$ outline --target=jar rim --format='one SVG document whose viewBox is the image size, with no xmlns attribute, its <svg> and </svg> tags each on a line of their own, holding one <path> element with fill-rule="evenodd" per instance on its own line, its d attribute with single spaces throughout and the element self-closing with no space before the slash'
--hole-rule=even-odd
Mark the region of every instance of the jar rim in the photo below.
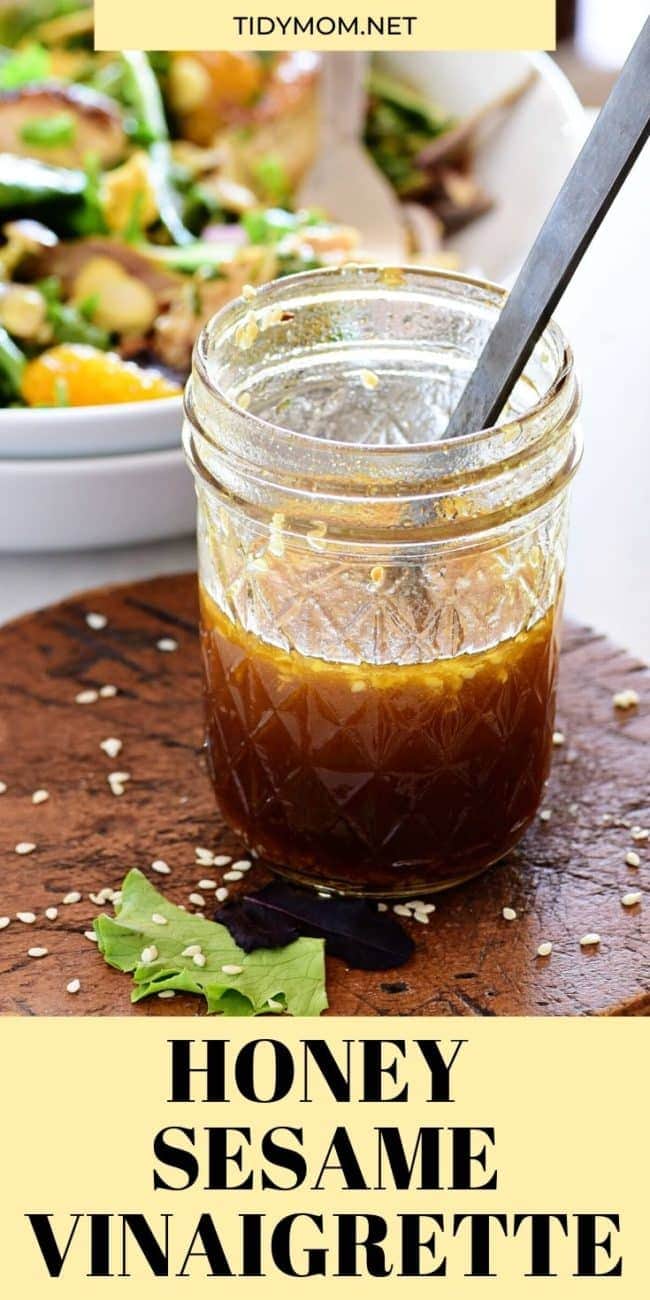
<svg viewBox="0 0 650 1300">
<path fill-rule="evenodd" d="M 431 287 L 460 286 L 482 295 L 484 303 L 496 305 L 506 299 L 509 290 L 491 281 L 454 270 L 414 266 L 380 267 L 371 263 L 354 264 L 305 271 L 272 281 L 256 289 L 253 302 L 241 296 L 224 305 L 204 326 L 196 341 L 193 357 L 193 372 L 209 396 L 236 418 L 241 418 L 260 435 L 278 436 L 290 446 L 295 441 L 297 446 L 313 447 L 316 443 L 341 456 L 359 454 L 359 444 L 332 438 L 325 443 L 318 436 L 276 423 L 241 407 L 212 375 L 207 353 L 217 328 L 222 335 L 232 332 L 252 308 L 264 310 L 276 304 L 275 299 L 321 284 L 324 290 L 335 281 L 353 288 L 352 275 L 358 275 L 360 286 L 367 287 L 382 283 L 382 276 L 401 276 L 402 284 L 408 284 L 409 277 L 431 283 Z M 573 351 L 558 323 L 552 319 L 535 345 L 549 347 L 557 359 L 553 375 L 543 393 L 525 410 L 482 428 L 449 439 L 444 437 L 425 439 L 406 444 L 363 443 L 363 455 L 378 460 L 403 459 L 421 457 L 432 451 L 439 453 L 479 444 L 502 433 L 506 436 L 513 425 L 523 429 L 535 423 L 545 413 L 550 411 L 574 373 Z M 188 418 L 192 379 L 186 387 L 185 401 Z"/>
</svg>

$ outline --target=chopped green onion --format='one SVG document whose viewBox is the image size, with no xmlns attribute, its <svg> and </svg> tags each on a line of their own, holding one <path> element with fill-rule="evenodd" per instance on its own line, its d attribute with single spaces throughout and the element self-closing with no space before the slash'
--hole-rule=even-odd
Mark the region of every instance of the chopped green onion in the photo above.
<svg viewBox="0 0 650 1300">
<path fill-rule="evenodd" d="M 7 91 L 18 89 L 29 84 L 45 80 L 49 75 L 51 63 L 49 52 L 43 47 L 35 42 L 12 54 L 0 64 L 0 90 Z"/>
<path fill-rule="evenodd" d="M 73 143 L 76 135 L 76 123 L 74 117 L 69 113 L 63 112 L 49 117 L 34 117 L 23 124 L 20 131 L 21 139 L 27 144 L 39 147 L 53 148 Z"/>
<path fill-rule="evenodd" d="M 0 373 L 7 382 L 12 395 L 20 395 L 23 373 L 26 362 L 24 354 L 14 342 L 5 328 L 0 325 Z"/>
</svg>

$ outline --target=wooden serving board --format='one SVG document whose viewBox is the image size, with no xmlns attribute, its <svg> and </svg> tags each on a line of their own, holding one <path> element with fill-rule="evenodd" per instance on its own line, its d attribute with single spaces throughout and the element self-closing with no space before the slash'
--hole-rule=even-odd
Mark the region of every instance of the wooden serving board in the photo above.
<svg viewBox="0 0 650 1300">
<path fill-rule="evenodd" d="M 12 918 L 0 932 L 0 1013 L 24 1015 L 195 1015 L 203 1003 L 188 997 L 130 1005 L 130 977 L 108 969 L 84 933 L 99 910 L 87 897 L 105 886 L 117 888 L 128 868 L 139 865 L 175 902 L 185 902 L 201 877 L 222 872 L 195 866 L 196 845 L 238 856 L 241 850 L 216 813 L 203 762 L 200 673 L 193 574 L 94 591 L 23 618 L 0 630 L 0 778 L 8 788 L 0 797 L 0 915 Z M 650 672 L 631 657 L 588 629 L 567 625 L 562 660 L 558 720 L 567 742 L 556 750 L 546 803 L 553 816 L 531 828 L 518 852 L 473 883 L 439 896 L 429 926 L 410 922 L 418 950 L 407 966 L 389 973 L 350 972 L 338 959 L 327 962 L 331 1014 L 475 1015 L 650 1014 L 650 898 L 628 910 L 619 901 L 627 891 L 649 888 L 650 843 L 632 841 L 630 828 L 650 826 Z M 632 685 L 641 697 L 640 707 L 624 713 L 612 707 L 612 693 Z M 78 691 L 114 684 L 119 693 L 87 705 L 74 702 Z M 117 769 L 132 773 L 122 797 L 112 795 L 106 776 Z M 99 747 L 109 735 L 124 741 L 121 756 L 110 760 Z M 97 632 L 86 624 L 88 610 L 106 615 L 108 625 Z M 166 878 L 149 872 L 152 860 L 164 858 L 173 870 Z M 596 930 L 601 945 L 583 951 L 579 938 Z M 165 654 L 156 645 L 163 636 L 177 640 L 178 650 Z M 542 960 L 535 953 L 541 941 L 553 941 L 553 955 Z M 63 906 L 62 897 L 73 889 L 84 894 L 81 903 Z M 249 889 L 267 879 L 262 867 L 247 876 Z M 626 853 L 633 848 L 642 859 L 639 870 L 626 865 Z M 49 791 L 49 800 L 34 806 L 31 794 L 40 787 Z M 34 842 L 37 849 L 22 857 L 14 851 L 19 842 Z M 37 960 L 26 955 L 29 947 L 47 947 L 48 955 Z M 82 990 L 74 996 L 66 992 L 67 983 L 78 976 Z M 15 919 L 18 911 L 36 913 L 33 925 Z M 517 909 L 516 921 L 501 917 L 504 905 Z M 46 920 L 44 910 L 58 906 L 57 919 Z"/>
</svg>

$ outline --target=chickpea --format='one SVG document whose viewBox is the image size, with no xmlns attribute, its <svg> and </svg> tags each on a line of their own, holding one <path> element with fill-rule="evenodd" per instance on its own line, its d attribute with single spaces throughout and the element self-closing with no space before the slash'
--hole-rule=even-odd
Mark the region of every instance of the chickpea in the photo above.
<svg viewBox="0 0 650 1300">
<path fill-rule="evenodd" d="M 107 257 L 96 257 L 89 260 L 76 277 L 73 288 L 73 300 L 78 303 L 94 297 L 98 300 L 93 313 L 93 322 L 107 330 L 122 334 L 142 334 L 149 330 L 158 312 L 157 300 L 146 284 L 125 272 L 117 262 Z"/>
<path fill-rule="evenodd" d="M 104 283 L 93 319 L 100 326 L 112 332 L 123 334 L 145 334 L 150 329 L 158 312 L 157 301 L 148 286 L 131 276 L 123 275 Z"/>
<path fill-rule="evenodd" d="M 0 323 L 12 335 L 20 339 L 33 340 L 39 338 L 45 328 L 47 309 L 45 300 L 40 292 L 30 287 L 16 284 L 0 285 Z"/>
<path fill-rule="evenodd" d="M 209 95 L 211 90 L 211 80 L 207 69 L 195 58 L 190 55 L 178 55 L 172 62 L 169 79 L 169 88 L 171 101 L 176 111 L 181 113 L 189 112 L 200 107 Z"/>
</svg>

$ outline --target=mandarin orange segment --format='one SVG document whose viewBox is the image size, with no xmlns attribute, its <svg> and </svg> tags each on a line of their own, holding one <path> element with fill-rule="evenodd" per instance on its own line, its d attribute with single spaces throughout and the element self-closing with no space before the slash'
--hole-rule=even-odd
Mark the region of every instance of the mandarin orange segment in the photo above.
<svg viewBox="0 0 650 1300">
<path fill-rule="evenodd" d="M 126 362 L 115 353 L 103 352 L 88 345 L 76 344 L 61 344 L 46 351 L 26 365 L 22 381 L 22 395 L 28 406 L 88 406 L 150 400 L 177 395 L 182 390 L 158 371 L 143 369 L 132 362 Z"/>
</svg>

